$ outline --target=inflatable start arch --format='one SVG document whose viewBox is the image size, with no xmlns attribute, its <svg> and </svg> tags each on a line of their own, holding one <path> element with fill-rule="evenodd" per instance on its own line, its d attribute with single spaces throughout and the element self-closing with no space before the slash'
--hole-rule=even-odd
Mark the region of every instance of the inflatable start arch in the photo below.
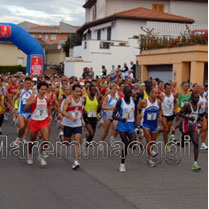
<svg viewBox="0 0 209 209">
<path fill-rule="evenodd" d="M 26 72 L 29 74 L 40 75 L 44 73 L 44 52 L 42 47 L 37 40 L 36 40 L 27 32 L 24 29 L 17 25 L 9 23 L 0 23 L 0 41 L 10 41 L 14 44 L 27 55 L 27 67 Z"/>
</svg>

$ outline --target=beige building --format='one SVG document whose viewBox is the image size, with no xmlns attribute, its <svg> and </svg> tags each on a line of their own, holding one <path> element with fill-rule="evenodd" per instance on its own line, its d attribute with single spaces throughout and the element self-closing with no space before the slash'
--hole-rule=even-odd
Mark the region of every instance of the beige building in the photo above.
<svg viewBox="0 0 209 209">
<path fill-rule="evenodd" d="M 204 45 L 194 45 L 190 46 L 167 48 L 150 50 L 142 51 L 141 55 L 137 56 L 137 60 L 141 67 L 141 80 L 143 81 L 149 79 L 150 77 L 155 78 L 159 78 L 165 81 L 172 80 L 177 82 L 178 86 L 184 81 L 190 80 L 190 82 L 194 83 L 203 84 L 208 78 L 208 46 Z"/>
<path fill-rule="evenodd" d="M 0 65 L 19 65 L 26 66 L 27 59 L 27 55 L 24 53 L 13 44 L 14 43 L 8 42 L 0 42 Z"/>
</svg>

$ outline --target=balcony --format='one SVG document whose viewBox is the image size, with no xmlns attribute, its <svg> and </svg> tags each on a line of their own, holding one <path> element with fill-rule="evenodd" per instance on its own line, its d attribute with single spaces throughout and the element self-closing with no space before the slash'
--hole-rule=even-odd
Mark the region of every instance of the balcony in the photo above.
<svg viewBox="0 0 209 209">
<path fill-rule="evenodd" d="M 110 49 L 110 46 L 115 46 L 128 47 L 129 46 L 128 41 L 100 41 L 100 49 Z"/>
</svg>

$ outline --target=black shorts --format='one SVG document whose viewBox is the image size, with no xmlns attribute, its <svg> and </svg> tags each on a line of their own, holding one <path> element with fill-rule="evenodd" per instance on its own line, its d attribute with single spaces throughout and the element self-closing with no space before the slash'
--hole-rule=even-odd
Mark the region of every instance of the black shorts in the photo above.
<svg viewBox="0 0 209 209">
<path fill-rule="evenodd" d="M 84 120 L 86 124 L 90 124 L 93 130 L 96 131 L 97 122 L 97 118 L 91 118 L 88 117 L 84 118 Z"/>
<path fill-rule="evenodd" d="M 164 117 L 168 120 L 166 121 L 173 121 L 175 119 L 176 115 L 175 114 L 170 116 L 163 116 L 165 115 L 161 116 Z"/>
<path fill-rule="evenodd" d="M 82 134 L 82 126 L 78 127 L 74 127 L 64 126 L 64 137 L 69 138 L 73 135 L 78 134 Z"/>
</svg>

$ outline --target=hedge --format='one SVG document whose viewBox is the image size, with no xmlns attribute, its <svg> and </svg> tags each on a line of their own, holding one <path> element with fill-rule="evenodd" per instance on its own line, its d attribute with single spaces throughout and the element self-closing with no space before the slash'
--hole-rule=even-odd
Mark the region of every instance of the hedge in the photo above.
<svg viewBox="0 0 209 209">
<path fill-rule="evenodd" d="M 23 72 L 25 75 L 26 71 L 26 67 L 19 65 L 4 66 L 1 66 L 0 64 L 0 72 L 1 74 L 4 73 L 2 74 L 10 72 L 12 74 L 14 74 L 18 72 L 19 71 Z"/>
</svg>

